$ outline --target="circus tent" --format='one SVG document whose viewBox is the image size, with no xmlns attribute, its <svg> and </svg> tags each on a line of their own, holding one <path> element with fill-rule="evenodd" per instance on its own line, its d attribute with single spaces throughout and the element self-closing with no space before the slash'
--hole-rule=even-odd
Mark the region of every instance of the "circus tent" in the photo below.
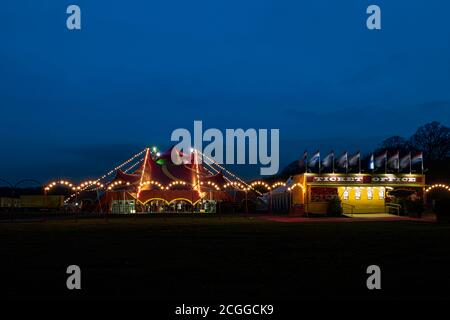
<svg viewBox="0 0 450 320">
<path fill-rule="evenodd" d="M 169 204 L 177 200 L 181 200 L 193 205 L 197 204 L 201 200 L 217 201 L 228 200 L 229 196 L 227 192 L 220 190 L 227 182 L 222 172 L 213 173 L 202 164 L 195 161 L 190 161 L 187 163 L 175 164 L 172 160 L 171 155 L 173 147 L 157 156 L 153 155 L 148 149 L 144 159 L 137 169 L 130 173 L 126 173 L 120 169 L 116 171 L 115 177 L 110 181 L 109 186 L 102 202 L 105 204 L 111 203 L 112 200 L 135 200 L 137 204 L 144 205 L 154 200 L 159 200 Z"/>
</svg>

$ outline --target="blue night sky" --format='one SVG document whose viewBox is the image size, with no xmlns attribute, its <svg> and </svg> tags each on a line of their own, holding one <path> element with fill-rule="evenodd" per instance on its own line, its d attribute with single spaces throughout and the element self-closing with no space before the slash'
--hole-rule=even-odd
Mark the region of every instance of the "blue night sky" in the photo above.
<svg viewBox="0 0 450 320">
<path fill-rule="evenodd" d="M 0 178 L 16 181 L 22 178 L 35 178 L 43 181 L 62 176 L 77 178 L 98 176 L 148 145 L 170 146 L 170 133 L 178 127 L 192 129 L 194 120 L 202 120 L 205 128 L 280 128 L 281 167 L 297 158 L 305 150 L 372 150 L 385 137 L 396 134 L 409 137 L 419 125 L 434 120 L 450 125 L 450 2 L 445 0 L 411 1 L 373 1 L 351 0 L 342 1 L 256 0 L 130 0 L 126 1 L 48 0 L 5 0 L 0 5 L 0 77 L 1 139 Z M 366 28 L 366 7 L 377 3 L 382 9 L 382 31 L 371 31 Z M 82 13 L 82 31 L 69 31 L 66 27 L 66 9 L 69 4 L 80 5 Z M 248 176 L 257 175 L 259 166 L 240 172 Z"/>
</svg>

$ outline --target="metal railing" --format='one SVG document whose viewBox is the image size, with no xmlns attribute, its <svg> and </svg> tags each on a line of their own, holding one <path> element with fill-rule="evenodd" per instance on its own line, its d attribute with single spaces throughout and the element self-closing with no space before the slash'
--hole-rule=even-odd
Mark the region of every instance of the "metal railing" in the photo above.
<svg viewBox="0 0 450 320">
<path fill-rule="evenodd" d="M 400 216 L 400 212 L 402 207 L 400 204 L 392 203 L 385 203 L 385 213 L 390 213 L 392 208 L 395 211 L 398 216 Z"/>
<path fill-rule="evenodd" d="M 344 206 L 346 206 L 350 207 L 350 212 L 351 210 L 350 216 L 353 217 L 353 216 L 355 205 L 353 205 L 346 203 L 341 203 L 343 211 L 344 211 Z"/>
</svg>

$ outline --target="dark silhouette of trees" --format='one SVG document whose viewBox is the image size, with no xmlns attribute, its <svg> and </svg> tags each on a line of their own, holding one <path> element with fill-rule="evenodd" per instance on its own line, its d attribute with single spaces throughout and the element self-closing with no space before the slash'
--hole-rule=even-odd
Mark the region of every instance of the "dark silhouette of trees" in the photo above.
<svg viewBox="0 0 450 320">
<path fill-rule="evenodd" d="M 423 151 L 424 157 L 428 160 L 442 160 L 450 156 L 450 128 L 447 127 L 436 121 L 434 121 L 418 128 L 414 135 L 410 138 L 410 142 L 411 146 L 418 150 Z"/>
<path fill-rule="evenodd" d="M 390 154 L 391 153 L 399 151 L 403 153 L 411 151 L 412 147 L 410 144 L 410 142 L 406 139 L 400 136 L 392 136 L 388 138 L 387 138 L 382 141 L 378 150 L 381 151 L 387 150 Z"/>
<path fill-rule="evenodd" d="M 390 156 L 399 150 L 401 156 L 405 155 L 409 152 L 422 152 L 425 159 L 426 169 L 428 175 L 432 181 L 442 179 L 442 175 L 448 175 L 450 168 L 449 164 L 450 154 L 450 128 L 436 121 L 433 121 L 418 128 L 414 134 L 408 139 L 397 135 L 389 137 L 383 140 L 374 152 L 375 156 L 387 151 Z M 305 172 L 305 168 L 299 166 L 298 161 L 292 161 L 276 178 L 285 178 L 292 175 Z M 367 171 L 368 165 L 372 152 L 362 156 L 361 160 L 363 172 Z"/>
<path fill-rule="evenodd" d="M 382 141 L 376 152 L 383 152 L 386 150 L 390 153 L 396 152 L 397 150 L 401 153 L 405 153 L 411 151 L 422 151 L 426 160 L 444 160 L 450 156 L 450 128 L 447 127 L 436 121 L 428 123 L 418 128 L 416 132 L 408 139 L 406 139 L 400 136 L 392 136 Z"/>
</svg>

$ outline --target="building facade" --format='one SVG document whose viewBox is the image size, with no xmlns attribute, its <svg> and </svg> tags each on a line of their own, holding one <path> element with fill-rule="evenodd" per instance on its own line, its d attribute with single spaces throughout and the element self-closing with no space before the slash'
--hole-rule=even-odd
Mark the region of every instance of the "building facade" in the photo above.
<svg viewBox="0 0 450 320">
<path fill-rule="evenodd" d="M 275 211 L 289 203 L 289 210 L 308 213 L 327 213 L 329 204 L 332 199 L 339 198 L 344 214 L 359 213 L 380 213 L 389 212 L 398 207 L 397 200 L 406 198 L 416 201 L 425 201 L 425 176 L 420 174 L 322 174 L 306 173 L 294 176 L 290 184 L 281 192 L 273 192 L 272 199 L 272 205 Z"/>
</svg>

